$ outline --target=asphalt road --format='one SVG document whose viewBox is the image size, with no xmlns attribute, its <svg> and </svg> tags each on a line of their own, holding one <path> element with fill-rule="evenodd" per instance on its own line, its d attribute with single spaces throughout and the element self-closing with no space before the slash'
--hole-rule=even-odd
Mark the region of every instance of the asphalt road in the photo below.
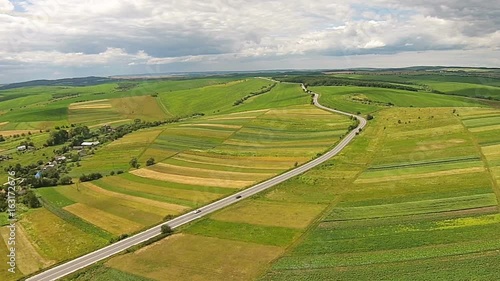
<svg viewBox="0 0 500 281">
<path fill-rule="evenodd" d="M 329 108 L 321 105 L 318 101 L 318 94 L 308 91 L 302 84 L 301 86 L 304 91 L 314 95 L 313 100 L 315 106 L 324 110 L 349 116 L 353 116 L 359 120 L 359 126 L 353 130 L 346 136 L 331 150 L 309 162 L 294 169 L 232 195 L 166 222 L 173 229 L 228 206 L 247 197 L 251 196 L 276 185 L 313 168 L 321 164 L 336 155 L 352 141 L 358 131 L 365 127 L 367 121 L 362 117 Z M 73 272 L 91 265 L 99 261 L 116 254 L 130 247 L 155 237 L 161 233 L 161 225 L 158 225 L 135 235 L 80 257 L 50 269 L 27 279 L 30 281 L 42 281 L 55 280 L 63 277 Z"/>
</svg>

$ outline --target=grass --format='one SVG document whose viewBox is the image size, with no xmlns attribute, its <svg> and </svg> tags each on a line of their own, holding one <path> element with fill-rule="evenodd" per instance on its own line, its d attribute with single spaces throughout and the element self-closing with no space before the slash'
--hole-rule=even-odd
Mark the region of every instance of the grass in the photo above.
<svg viewBox="0 0 500 281">
<path fill-rule="evenodd" d="M 322 95 L 320 100 L 323 104 L 332 108 L 337 108 L 349 112 L 361 112 L 364 114 L 371 113 L 384 108 L 387 108 L 389 103 L 399 107 L 474 107 L 483 106 L 481 103 L 461 97 L 447 96 L 422 92 L 411 92 L 400 90 L 360 87 L 311 87 L 311 90 Z"/>
<path fill-rule="evenodd" d="M 258 245 L 258 244 L 186 234 L 180 234 L 162 240 L 137 252 L 116 257 L 108 261 L 105 265 L 126 272 L 132 273 L 152 279 L 161 280 L 168 276 L 171 280 L 216 281 L 224 279 L 235 280 L 247 279 L 248 276 L 256 276 L 261 272 L 261 268 L 277 257 L 284 251 L 280 248 L 275 246 Z"/>
<path fill-rule="evenodd" d="M 229 222 L 242 223 L 247 223 L 256 225 L 271 226 L 294 228 L 301 229 L 305 228 L 325 209 L 326 205 L 315 204 L 272 202 L 273 201 L 253 200 L 247 200 L 229 207 L 211 216 L 212 219 Z"/>
<path fill-rule="evenodd" d="M 235 101 L 270 84 L 270 81 L 259 79 L 249 79 L 231 82 L 226 84 L 204 87 L 193 90 L 179 91 L 160 93 L 160 100 L 166 109 L 166 111 L 175 116 L 182 116 L 197 113 L 203 113 L 208 115 L 231 110 Z"/>
<path fill-rule="evenodd" d="M 330 210 L 303 238 L 300 242 L 274 263 L 267 273 L 261 276 L 261 280 L 370 280 L 377 279 L 404 280 L 427 280 L 439 276 L 457 276 L 453 270 L 464 271 L 463 280 L 486 280 L 499 272 L 492 268 L 485 270 L 484 278 L 473 268 L 500 248 L 500 244 L 491 238 L 491 233 L 498 232 L 498 202 L 482 152 L 477 145 L 476 133 L 472 134 L 461 124 L 461 120 L 449 108 L 425 109 L 400 109 L 392 108 L 378 112 L 365 131 L 344 152 L 351 157 L 343 158 L 344 153 L 320 167 L 286 183 L 265 195 L 266 198 L 297 201 L 311 197 L 306 191 L 318 190 L 327 178 L 335 177 L 339 183 L 331 183 Z M 420 265 L 432 268 L 433 276 L 415 267 Z M 334 169 L 336 176 L 328 176 L 329 169 Z M 353 155 L 350 149 L 364 152 Z M 438 261 L 448 265 L 441 269 Z M 449 260 L 460 263 L 460 269 Z M 461 263 L 461 259 L 469 259 L 469 263 Z M 293 189 L 293 196 L 286 193 Z M 469 272 L 462 267 L 470 268 Z"/>
<path fill-rule="evenodd" d="M 97 264 L 90 267 L 84 271 L 77 272 L 60 279 L 70 281 L 68 280 L 79 281 L 113 281 L 117 280 L 124 281 L 151 281 L 152 279 L 147 278 L 136 275 L 105 266 L 101 264 Z"/>
<path fill-rule="evenodd" d="M 224 239 L 241 241 L 254 243 L 263 245 L 267 245 L 284 247 L 290 245 L 301 233 L 298 229 L 272 226 L 267 226 L 244 223 L 222 221 L 214 219 L 206 219 L 196 223 L 192 226 L 183 231 L 186 233 Z"/>
<path fill-rule="evenodd" d="M 61 261 L 75 257 L 83 253 L 105 246 L 109 241 L 92 235 L 91 235 L 64 221 L 47 210 L 42 208 L 30 212 L 24 215 L 20 222 L 26 231 L 28 237 L 35 247 L 40 253 L 43 258 L 56 261 Z"/>
</svg>

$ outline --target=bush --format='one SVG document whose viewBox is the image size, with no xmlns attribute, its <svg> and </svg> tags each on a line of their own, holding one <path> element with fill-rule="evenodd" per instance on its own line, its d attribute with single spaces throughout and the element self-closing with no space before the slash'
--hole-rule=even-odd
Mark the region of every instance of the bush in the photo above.
<svg viewBox="0 0 500 281">
<path fill-rule="evenodd" d="M 150 166 L 155 164 L 155 162 L 154 158 L 149 158 L 146 162 L 146 166 Z"/>
<path fill-rule="evenodd" d="M 59 185 L 69 185 L 73 183 L 72 180 L 73 179 L 69 176 L 65 176 L 61 178 L 60 178 L 58 182 Z"/>
<path fill-rule="evenodd" d="M 171 227 L 169 225 L 165 224 L 161 226 L 161 233 L 164 234 L 169 235 L 173 233 L 173 231 Z"/>
<path fill-rule="evenodd" d="M 81 182 L 90 181 L 96 180 L 102 178 L 102 174 L 98 173 L 92 173 L 88 175 L 82 174 L 83 175 L 79 178 Z"/>
<path fill-rule="evenodd" d="M 115 173 L 118 174 L 122 174 L 125 173 L 121 170 L 119 170 Z"/>
<path fill-rule="evenodd" d="M 368 114 L 366 119 L 368 120 L 372 120 L 374 117 L 372 115 Z"/>
</svg>

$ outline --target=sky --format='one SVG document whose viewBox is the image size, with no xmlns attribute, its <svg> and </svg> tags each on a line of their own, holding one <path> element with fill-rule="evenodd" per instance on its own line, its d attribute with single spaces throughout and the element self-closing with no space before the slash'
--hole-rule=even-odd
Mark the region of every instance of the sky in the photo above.
<svg viewBox="0 0 500 281">
<path fill-rule="evenodd" d="M 362 67 L 399 67 L 421 65 L 475 66 L 500 67 L 500 9 L 497 0 L 340 0 L 205 0 L 201 1 L 113 0 L 0 0 L 0 84 L 37 79 L 52 79 L 70 77 L 139 74 L 157 74 L 169 72 L 228 71 L 290 69 L 332 69 Z"/>
</svg>

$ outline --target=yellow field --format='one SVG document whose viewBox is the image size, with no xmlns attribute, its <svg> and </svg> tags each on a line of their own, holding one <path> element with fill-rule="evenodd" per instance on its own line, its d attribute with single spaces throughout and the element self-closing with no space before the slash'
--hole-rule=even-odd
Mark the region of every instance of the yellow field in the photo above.
<svg viewBox="0 0 500 281">
<path fill-rule="evenodd" d="M 177 166 L 169 164 L 163 163 L 158 163 L 154 166 L 161 168 L 155 171 L 163 172 L 169 174 L 183 175 L 190 176 L 194 176 L 204 178 L 219 179 L 232 180 L 255 181 L 264 180 L 262 179 L 268 178 L 274 175 L 274 173 L 249 173 L 226 171 L 221 171 L 213 170 L 198 168 L 193 168 L 181 166 Z"/>
<path fill-rule="evenodd" d="M 22 273 L 26 275 L 37 271 L 50 265 L 55 263 L 55 261 L 51 261 L 46 259 L 41 256 L 33 246 L 29 240 L 26 234 L 24 229 L 21 224 L 17 224 L 16 235 L 16 266 Z M 7 246 L 7 238 L 9 234 L 9 230 L 5 227 L 0 228 L 0 233 L 4 240 L 4 241 Z"/>
<path fill-rule="evenodd" d="M 70 104 L 69 107 L 70 110 L 87 109 L 107 109 L 112 107 L 112 106 L 108 99 L 103 99 L 99 100 L 95 100 L 82 102 L 74 103 Z"/>
<path fill-rule="evenodd" d="M 200 123 L 196 123 L 194 124 L 183 124 L 178 126 L 183 127 L 209 127 L 220 128 L 239 129 L 243 127 L 240 125 L 219 124 L 212 124 Z"/>
<path fill-rule="evenodd" d="M 141 229 L 145 226 L 126 219 L 121 217 L 119 217 L 103 211 L 99 209 L 93 208 L 87 205 L 79 203 L 77 203 L 64 207 L 64 209 L 97 226 L 115 235 L 118 235 L 126 233 L 132 233 Z"/>
<path fill-rule="evenodd" d="M 316 204 L 282 202 L 278 202 L 255 200 L 248 200 L 224 209 L 224 210 L 211 216 L 212 219 L 231 222 L 237 222 L 269 226 L 273 226 L 295 228 L 301 229 L 307 227 L 326 207 L 326 205 Z"/>
<path fill-rule="evenodd" d="M 297 158 L 295 157 L 240 157 L 236 156 L 199 153 L 190 152 L 188 153 L 182 153 L 172 158 L 184 161 L 196 163 L 207 163 L 222 166 L 245 168 L 270 169 L 288 169 L 294 166 L 295 161 L 301 162 L 306 161 L 310 158 L 302 157 Z"/>
<path fill-rule="evenodd" d="M 372 178 L 360 178 L 356 179 L 354 183 L 358 184 L 359 183 L 374 183 L 379 182 L 394 181 L 410 179 L 429 178 L 438 177 L 442 176 L 463 174 L 482 173 L 486 171 L 484 167 L 472 167 L 470 168 L 456 169 L 436 172 L 432 172 L 417 174 L 403 174 L 395 176 L 388 176 Z"/>
<path fill-rule="evenodd" d="M 249 243 L 185 234 L 177 234 L 142 249 L 134 253 L 122 255 L 109 260 L 106 265 L 120 270 L 156 280 L 180 280 L 203 281 L 238 280 L 253 280 L 262 273 L 262 269 L 267 267 L 269 263 L 283 253 L 284 249 L 273 246 L 267 246 Z"/>
<path fill-rule="evenodd" d="M 110 100 L 111 106 L 121 115 L 126 118 L 130 118 L 131 119 L 139 117 L 148 120 L 157 120 L 162 119 L 166 117 L 166 115 L 159 105 L 157 101 L 154 97 L 149 95 L 145 96 L 137 96 L 114 99 Z"/>
<path fill-rule="evenodd" d="M 93 128 L 100 127 L 105 125 L 109 125 L 119 123 L 131 121 L 131 119 L 121 119 L 123 120 L 119 120 L 107 122 L 102 123 L 90 126 L 89 127 L 89 128 Z"/>
<path fill-rule="evenodd" d="M 255 181 L 226 180 L 222 179 L 215 179 L 195 177 L 177 175 L 158 172 L 152 170 L 146 169 L 139 169 L 131 171 L 132 174 L 142 177 L 165 181 L 192 185 L 203 186 L 223 187 L 232 188 L 241 188 L 252 185 Z"/>
<path fill-rule="evenodd" d="M 108 145 L 106 146 L 110 148 L 120 146 L 126 147 L 132 145 L 130 144 L 139 145 L 143 148 L 145 143 L 146 144 L 153 142 L 158 136 L 158 135 L 164 131 L 163 129 L 157 129 L 153 130 L 146 130 L 134 133 L 114 141 Z"/>
<path fill-rule="evenodd" d="M 34 133 L 38 132 L 35 130 L 2 130 L 0 131 L 0 135 L 1 135 L 5 136 L 3 137 L 15 135 L 17 134 L 21 135 L 22 134 Z"/>
<path fill-rule="evenodd" d="M 95 190 L 88 182 L 80 184 L 78 190 L 75 185 L 69 186 L 62 186 L 57 189 L 57 191 L 75 202 L 81 203 L 119 217 L 121 217 L 144 225 L 153 224 L 161 221 L 164 216 L 168 214 L 178 214 L 186 207 L 182 206 L 174 205 L 175 207 L 171 209 L 167 209 L 163 207 L 154 206 L 149 204 L 152 200 L 142 201 L 138 201 L 142 198 L 132 197 L 135 199 L 131 199 L 122 196 L 108 193 L 106 190 L 100 188 Z"/>
<path fill-rule="evenodd" d="M 164 212 L 175 213 L 180 213 L 186 210 L 187 208 L 183 206 L 174 204 L 167 203 L 129 195 L 110 191 L 99 187 L 91 183 L 85 183 L 84 186 L 90 190 L 96 193 L 111 197 L 121 201 L 123 200 L 127 201 L 134 202 L 159 209 L 160 209 Z M 152 209 L 150 211 L 156 211 L 158 210 Z"/>
<path fill-rule="evenodd" d="M 500 125 L 492 125 L 488 126 L 484 126 L 475 128 L 469 128 L 469 132 L 470 131 L 474 133 L 475 132 L 480 132 L 494 130 L 500 129 Z"/>
<path fill-rule="evenodd" d="M 216 199 L 220 197 L 220 194 L 199 191 L 170 188 L 161 187 L 153 185 L 129 181 L 125 179 L 118 177 L 107 177 L 102 180 L 103 182 L 123 189 L 130 190 L 163 196 L 167 197 L 187 200 L 197 202 L 209 202 Z"/>
<path fill-rule="evenodd" d="M 88 234 L 77 228 L 67 223 L 44 208 L 40 208 L 29 212 L 23 216 L 20 222 L 26 231 L 28 237 L 35 249 L 39 252 L 42 257 L 48 260 L 60 261 L 76 257 L 82 253 L 88 252 L 102 246 L 106 245 L 109 241 Z"/>
</svg>

